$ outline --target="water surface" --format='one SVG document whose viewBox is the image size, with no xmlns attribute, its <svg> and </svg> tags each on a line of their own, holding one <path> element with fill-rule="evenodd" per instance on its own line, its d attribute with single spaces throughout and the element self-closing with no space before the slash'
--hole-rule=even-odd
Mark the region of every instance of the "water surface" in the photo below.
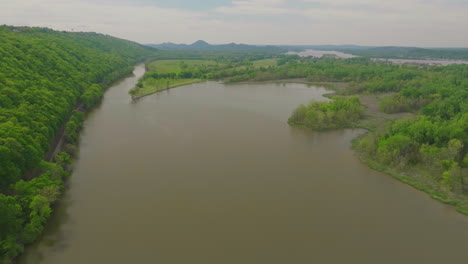
<svg viewBox="0 0 468 264">
<path fill-rule="evenodd" d="M 106 94 L 103 103 L 86 120 L 81 139 L 79 158 L 64 199 L 59 204 L 42 240 L 29 248 L 19 263 L 24 264 L 126 264 L 131 263 L 204 264 L 367 263 L 427 263 L 466 262 L 466 248 L 468 244 L 468 220 L 451 208 L 430 199 L 426 195 L 365 166 L 350 151 L 350 140 L 363 131 L 357 130 L 334 131 L 318 133 L 289 127 L 285 121 L 295 107 L 312 99 L 323 100 L 324 89 L 297 84 L 269 84 L 225 85 L 215 82 L 201 83 L 169 90 L 132 102 L 127 94 L 143 71 L 143 66 L 138 66 L 136 74 L 111 88 Z"/>
<path fill-rule="evenodd" d="M 297 55 L 301 57 L 311 57 L 320 58 L 326 56 L 332 56 L 345 59 L 357 57 L 357 56 L 350 54 L 337 51 L 321 50 L 317 50 L 309 49 L 299 52 L 288 52 L 288 54 L 293 54 Z"/>
</svg>

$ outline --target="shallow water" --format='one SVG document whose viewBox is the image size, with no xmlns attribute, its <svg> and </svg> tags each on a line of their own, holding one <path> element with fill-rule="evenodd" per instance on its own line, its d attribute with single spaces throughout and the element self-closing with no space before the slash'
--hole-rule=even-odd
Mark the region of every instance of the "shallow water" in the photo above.
<svg viewBox="0 0 468 264">
<path fill-rule="evenodd" d="M 350 130 L 317 133 L 287 126 L 286 120 L 295 107 L 312 99 L 322 100 L 326 89 L 298 84 L 267 84 L 225 85 L 214 82 L 196 84 L 169 90 L 132 102 L 127 94 L 144 70 L 140 65 L 135 72 L 137 76 L 128 78 L 113 87 L 106 93 L 103 103 L 86 120 L 81 139 L 79 159 L 64 198 L 58 205 L 42 240 L 29 248 L 18 263 L 25 264 L 98 264 L 159 263 L 170 264 L 201 263 L 205 264 L 366 263 L 445 263 L 450 260 L 465 263 L 468 240 L 468 220 L 452 208 L 430 199 L 426 195 L 383 174 L 372 170 L 358 160 L 350 149 L 350 141 L 364 131 Z"/>
</svg>

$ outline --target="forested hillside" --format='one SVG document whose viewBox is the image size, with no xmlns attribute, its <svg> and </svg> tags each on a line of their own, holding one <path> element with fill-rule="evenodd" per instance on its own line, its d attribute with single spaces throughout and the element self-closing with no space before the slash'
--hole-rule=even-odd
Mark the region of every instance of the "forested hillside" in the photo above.
<svg viewBox="0 0 468 264">
<path fill-rule="evenodd" d="M 41 232 L 44 224 L 51 211 L 50 204 L 55 201 L 63 186 L 63 177 L 67 174 L 65 169 L 70 157 L 66 152 L 62 153 L 53 159 L 57 163 L 48 163 L 43 160 L 50 147 L 50 143 L 60 128 L 69 118 L 72 110 L 79 104 L 87 108 L 93 106 L 101 97 L 104 89 L 114 80 L 130 73 L 135 63 L 152 53 L 152 49 L 133 42 L 94 33 L 80 33 L 60 32 L 42 28 L 35 28 L 0 26 L 0 252 L 0 263 L 5 263 L 21 252 L 24 244 L 34 241 Z M 76 110 L 66 127 L 68 143 L 76 143 L 78 130 L 84 114 Z M 26 173 L 37 176 L 33 179 L 23 178 Z M 28 173 L 35 170 L 40 173 Z"/>
</svg>

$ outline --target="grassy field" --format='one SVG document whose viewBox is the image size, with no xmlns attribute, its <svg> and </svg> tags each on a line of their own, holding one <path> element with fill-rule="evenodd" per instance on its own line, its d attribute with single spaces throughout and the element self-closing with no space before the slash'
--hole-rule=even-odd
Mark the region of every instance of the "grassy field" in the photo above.
<svg viewBox="0 0 468 264">
<path fill-rule="evenodd" d="M 252 62 L 252 66 L 257 69 L 263 67 L 276 66 L 277 64 L 278 59 L 263 59 L 265 60 L 260 60 L 254 61 Z M 246 66 L 239 66 L 234 69 L 240 70 L 245 69 L 248 67 Z"/>
<path fill-rule="evenodd" d="M 262 60 L 254 61 L 253 64 L 254 67 L 257 68 L 263 67 L 276 66 L 277 64 L 278 59 L 266 59 Z"/>
<path fill-rule="evenodd" d="M 158 60 L 153 62 L 148 65 L 148 71 L 150 72 L 165 73 L 179 73 L 182 71 L 183 67 L 184 64 L 190 67 L 190 66 L 201 65 L 215 65 L 216 63 L 215 61 L 205 60 Z"/>
</svg>

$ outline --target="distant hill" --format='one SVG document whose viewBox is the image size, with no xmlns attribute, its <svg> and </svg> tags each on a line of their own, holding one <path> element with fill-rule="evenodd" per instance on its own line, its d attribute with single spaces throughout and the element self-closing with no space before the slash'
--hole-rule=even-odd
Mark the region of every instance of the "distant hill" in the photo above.
<svg viewBox="0 0 468 264">
<path fill-rule="evenodd" d="M 263 46 L 259 45 L 238 44 L 234 43 L 214 45 L 202 40 L 199 40 L 191 44 L 176 44 L 172 43 L 152 44 L 146 44 L 148 46 L 162 50 L 171 51 L 186 51 L 198 53 L 210 53 L 214 54 L 225 53 L 234 53 L 238 54 L 245 53 L 257 53 L 255 52 L 274 54 L 279 54 L 291 51 L 317 50 L 326 51 L 337 51 L 359 56 L 375 58 L 413 59 L 441 59 L 464 60 L 468 60 L 468 48 L 431 48 L 409 47 L 387 46 L 378 47 L 374 46 L 342 45 L 281 45 L 277 46 L 271 45 L 267 45 Z"/>
<path fill-rule="evenodd" d="M 173 50 L 196 51 L 271 51 L 284 52 L 288 50 L 283 47 L 266 45 L 266 46 L 251 45 L 243 44 L 238 44 L 234 43 L 224 44 L 214 45 L 216 44 L 210 44 L 203 40 L 199 40 L 191 44 L 177 44 L 168 42 L 160 44 L 147 44 L 147 46 L 155 48 L 162 50 Z"/>
<path fill-rule="evenodd" d="M 191 47 L 198 48 L 206 48 L 211 46 L 210 44 L 205 41 L 201 40 L 199 40 L 190 45 Z"/>
</svg>

